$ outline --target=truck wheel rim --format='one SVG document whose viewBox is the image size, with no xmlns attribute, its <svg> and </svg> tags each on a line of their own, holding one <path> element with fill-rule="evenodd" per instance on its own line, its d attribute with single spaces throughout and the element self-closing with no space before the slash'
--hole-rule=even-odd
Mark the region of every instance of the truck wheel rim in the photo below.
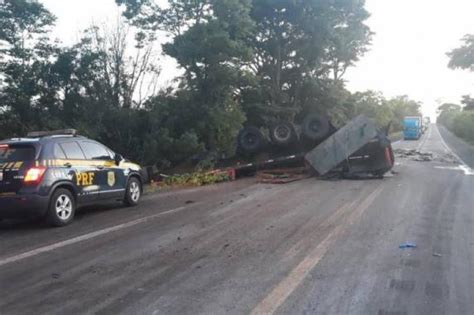
<svg viewBox="0 0 474 315">
<path fill-rule="evenodd" d="M 130 184 L 130 196 L 132 200 L 132 201 L 137 202 L 140 197 L 140 188 L 138 184 L 134 181 Z"/>
<path fill-rule="evenodd" d="M 72 212 L 72 202 L 68 195 L 61 195 L 56 199 L 55 208 L 56 212 L 58 216 L 61 220 L 66 220 L 71 216 Z"/>
<path fill-rule="evenodd" d="M 275 134 L 274 132 L 275 138 L 276 138 L 281 141 L 288 140 L 291 134 L 291 130 L 286 126 L 279 126 L 275 128 Z"/>
</svg>

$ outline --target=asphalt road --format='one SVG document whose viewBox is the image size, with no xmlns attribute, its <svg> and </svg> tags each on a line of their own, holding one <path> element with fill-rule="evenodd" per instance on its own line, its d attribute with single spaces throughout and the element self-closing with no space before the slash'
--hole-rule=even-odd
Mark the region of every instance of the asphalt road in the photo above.
<svg viewBox="0 0 474 315">
<path fill-rule="evenodd" d="M 395 175 L 379 180 L 344 180 L 324 181 L 312 178 L 284 185 L 256 184 L 252 178 L 220 185 L 150 195 L 136 208 L 91 209 L 80 213 L 73 224 L 65 228 L 49 229 L 35 222 L 9 222 L 0 224 L 0 314 L 71 314 L 88 313 L 111 314 L 268 314 L 472 314 L 474 307 L 474 238 L 473 234 L 474 180 L 468 167 L 450 162 L 452 154 L 443 142 L 437 127 L 433 125 L 419 141 L 400 141 L 393 146 L 400 148 L 416 148 L 436 154 L 436 161 L 420 162 L 405 158 L 398 158 Z M 400 249 L 399 245 L 405 242 L 415 243 L 417 248 Z M 454 153 L 461 155 L 459 146 Z"/>
</svg>

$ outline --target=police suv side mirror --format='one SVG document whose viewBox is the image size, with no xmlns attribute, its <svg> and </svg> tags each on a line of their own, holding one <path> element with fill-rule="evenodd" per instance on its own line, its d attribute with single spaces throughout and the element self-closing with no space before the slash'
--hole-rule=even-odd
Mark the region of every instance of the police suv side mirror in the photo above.
<svg viewBox="0 0 474 315">
<path fill-rule="evenodd" d="M 123 159 L 123 156 L 119 154 L 115 154 L 114 159 L 116 165 L 118 166 Z"/>
</svg>

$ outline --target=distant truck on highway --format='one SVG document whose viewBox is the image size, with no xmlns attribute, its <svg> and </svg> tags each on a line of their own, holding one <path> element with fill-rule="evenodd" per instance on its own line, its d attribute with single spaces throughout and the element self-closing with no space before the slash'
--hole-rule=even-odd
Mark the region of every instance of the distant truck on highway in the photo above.
<svg viewBox="0 0 474 315">
<path fill-rule="evenodd" d="M 423 120 L 421 116 L 405 116 L 403 124 L 404 124 L 404 128 L 403 132 L 405 141 L 406 140 L 416 140 L 420 138 L 423 132 Z"/>
<path fill-rule="evenodd" d="M 423 131 L 425 132 L 428 128 L 431 123 L 431 121 L 430 117 L 423 117 Z"/>
</svg>

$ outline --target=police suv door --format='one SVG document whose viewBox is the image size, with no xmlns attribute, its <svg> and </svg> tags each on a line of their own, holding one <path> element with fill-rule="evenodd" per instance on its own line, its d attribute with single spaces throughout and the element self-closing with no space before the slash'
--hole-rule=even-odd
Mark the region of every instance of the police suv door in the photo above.
<svg viewBox="0 0 474 315">
<path fill-rule="evenodd" d="M 98 169 L 91 163 L 86 158 L 77 141 L 70 140 L 59 143 L 59 148 L 55 148 L 55 155 L 61 154 L 57 150 L 61 149 L 66 159 L 60 159 L 60 166 L 64 167 L 70 170 L 71 180 L 76 187 L 78 192 L 78 199 L 79 203 L 91 203 L 98 199 L 99 190 L 99 186 L 96 179 Z"/>
<path fill-rule="evenodd" d="M 110 154 L 109 150 L 99 143 L 89 140 L 82 140 L 80 144 L 88 159 L 93 161 L 98 169 L 97 183 L 100 187 L 99 200 L 121 200 L 124 198 L 126 181 L 123 169 L 115 164 L 114 157 Z"/>
</svg>

